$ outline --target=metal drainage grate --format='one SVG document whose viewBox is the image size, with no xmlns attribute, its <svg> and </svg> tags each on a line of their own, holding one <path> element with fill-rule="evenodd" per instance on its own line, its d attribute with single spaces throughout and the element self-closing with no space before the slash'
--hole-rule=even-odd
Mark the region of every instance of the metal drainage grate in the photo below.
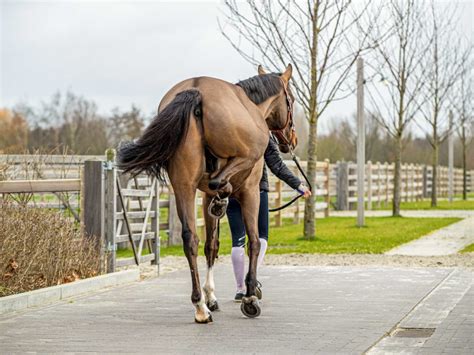
<svg viewBox="0 0 474 355">
<path fill-rule="evenodd" d="M 392 335 L 394 337 L 415 338 L 427 338 L 431 336 L 434 332 L 436 328 L 397 328 Z"/>
</svg>

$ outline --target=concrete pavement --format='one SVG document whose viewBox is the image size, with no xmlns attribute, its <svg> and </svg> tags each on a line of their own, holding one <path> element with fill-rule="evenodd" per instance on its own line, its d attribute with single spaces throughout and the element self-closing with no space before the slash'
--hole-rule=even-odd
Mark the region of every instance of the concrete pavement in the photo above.
<svg viewBox="0 0 474 355">
<path fill-rule="evenodd" d="M 215 270 L 216 284 L 221 311 L 213 314 L 214 323 L 207 325 L 194 325 L 190 294 L 189 270 L 182 270 L 149 280 L 15 315 L 0 318 L 0 353 L 8 353 L 32 351 L 42 353 L 62 352 L 151 353 L 284 353 L 357 354 L 375 350 L 406 319 L 412 316 L 420 321 L 419 326 L 424 327 L 422 318 L 416 317 L 416 312 L 423 312 L 422 304 L 439 310 L 437 323 L 430 322 L 427 326 L 436 328 L 416 351 L 436 347 L 443 350 L 459 349 L 460 338 L 470 346 L 466 331 L 473 332 L 472 317 L 466 314 L 472 301 L 472 271 L 444 268 L 336 267 L 267 266 L 262 268 L 259 278 L 263 284 L 262 316 L 256 319 L 248 319 L 242 316 L 239 305 L 233 302 L 234 281 L 230 265 L 218 265 Z M 446 303 L 443 291 L 457 296 L 456 303 Z M 411 351 L 411 345 L 391 348 Z M 457 285 L 454 291 L 449 285 Z"/>
</svg>

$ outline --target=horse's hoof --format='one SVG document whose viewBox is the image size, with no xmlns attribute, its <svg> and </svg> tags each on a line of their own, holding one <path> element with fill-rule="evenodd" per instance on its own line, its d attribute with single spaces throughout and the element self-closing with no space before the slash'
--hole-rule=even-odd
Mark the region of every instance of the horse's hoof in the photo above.
<svg viewBox="0 0 474 355">
<path fill-rule="evenodd" d="M 250 297 L 245 297 L 242 299 L 241 310 L 244 315 L 249 318 L 254 318 L 258 317 L 261 313 L 261 309 L 259 304 L 258 299 L 255 295 Z"/>
<path fill-rule="evenodd" d="M 219 180 L 213 179 L 209 181 L 208 185 L 209 189 L 213 190 L 217 190 L 221 184 L 221 181 Z"/>
<path fill-rule="evenodd" d="M 208 301 L 206 304 L 210 311 L 212 312 L 217 311 L 219 310 L 219 306 L 217 300 L 213 300 L 215 301 Z"/>
<path fill-rule="evenodd" d="M 256 295 L 259 300 L 261 300 L 263 295 L 262 292 L 261 288 L 260 287 L 256 287 L 255 292 Z"/>
<path fill-rule="evenodd" d="M 228 203 L 228 198 L 222 199 L 217 196 L 215 196 L 211 201 L 208 208 L 208 214 L 213 217 L 217 219 L 221 218 L 225 215 Z"/>
<path fill-rule="evenodd" d="M 209 313 L 207 318 L 204 318 L 202 319 L 195 317 L 195 322 L 199 324 L 203 324 L 212 323 L 213 321 L 212 315 L 210 314 Z"/>
</svg>

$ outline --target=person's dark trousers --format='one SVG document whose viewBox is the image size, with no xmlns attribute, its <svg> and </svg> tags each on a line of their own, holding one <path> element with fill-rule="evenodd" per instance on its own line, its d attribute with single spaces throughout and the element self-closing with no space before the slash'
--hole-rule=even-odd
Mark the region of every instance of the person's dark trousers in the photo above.
<svg viewBox="0 0 474 355">
<path fill-rule="evenodd" d="M 245 225 L 244 225 L 241 208 L 238 200 L 230 197 L 227 209 L 227 214 L 232 236 L 232 247 L 241 247 L 245 245 L 246 235 Z M 268 240 L 269 228 L 268 196 L 268 191 L 260 190 L 260 204 L 258 218 L 258 227 L 259 237 Z"/>
</svg>

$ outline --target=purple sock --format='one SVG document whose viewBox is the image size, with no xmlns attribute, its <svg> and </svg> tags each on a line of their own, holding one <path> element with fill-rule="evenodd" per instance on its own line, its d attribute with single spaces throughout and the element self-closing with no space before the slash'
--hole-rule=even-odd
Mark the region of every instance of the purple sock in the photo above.
<svg viewBox="0 0 474 355">
<path fill-rule="evenodd" d="M 264 258 L 267 248 L 268 244 L 267 240 L 263 238 L 259 238 L 260 242 L 260 249 L 258 258 L 257 263 L 257 267 L 260 267 L 263 262 Z"/>
<path fill-rule="evenodd" d="M 231 256 L 234 274 L 236 282 L 237 287 L 237 291 L 244 291 L 245 289 L 244 279 L 245 269 L 245 250 L 243 246 L 241 247 L 232 247 Z"/>
</svg>

